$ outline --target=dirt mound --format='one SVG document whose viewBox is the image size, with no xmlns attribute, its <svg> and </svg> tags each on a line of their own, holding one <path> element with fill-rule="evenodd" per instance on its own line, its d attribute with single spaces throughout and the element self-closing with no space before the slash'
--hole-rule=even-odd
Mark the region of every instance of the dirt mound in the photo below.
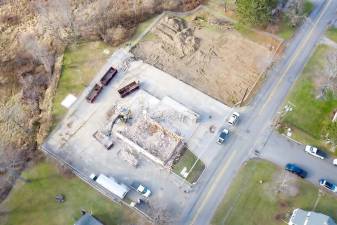
<svg viewBox="0 0 337 225">
<path fill-rule="evenodd" d="M 155 27 L 154 33 L 161 38 L 161 44 L 162 48 L 166 50 L 170 54 L 175 55 L 179 57 L 183 57 L 187 55 L 190 55 L 196 51 L 198 47 L 199 41 L 193 34 L 193 30 L 185 24 L 184 20 L 178 17 L 167 16 L 161 20 L 159 24 Z"/>
</svg>

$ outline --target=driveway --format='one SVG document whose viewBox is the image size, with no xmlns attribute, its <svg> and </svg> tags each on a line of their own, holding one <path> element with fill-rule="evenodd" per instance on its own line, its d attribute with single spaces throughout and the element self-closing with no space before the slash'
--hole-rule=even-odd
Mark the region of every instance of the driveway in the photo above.
<svg viewBox="0 0 337 225">
<path fill-rule="evenodd" d="M 292 141 L 285 137 L 273 132 L 270 137 L 265 147 L 261 153 L 261 158 L 274 162 L 274 163 L 283 167 L 288 163 L 295 163 L 308 172 L 308 176 L 309 177 L 305 178 L 314 184 L 318 185 L 318 179 L 325 178 L 337 184 L 337 167 L 332 165 L 333 158 L 329 158 L 324 160 L 319 159 L 304 152 L 304 148 L 305 146 Z"/>
</svg>

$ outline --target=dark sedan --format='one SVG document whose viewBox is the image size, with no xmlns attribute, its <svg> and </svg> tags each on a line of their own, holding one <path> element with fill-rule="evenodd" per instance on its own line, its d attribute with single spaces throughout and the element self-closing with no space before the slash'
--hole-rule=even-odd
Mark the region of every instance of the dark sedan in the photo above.
<svg viewBox="0 0 337 225">
<path fill-rule="evenodd" d="M 307 172 L 306 171 L 302 169 L 298 166 L 294 164 L 289 163 L 285 166 L 285 170 L 289 171 L 290 172 L 299 176 L 299 177 L 304 178 L 307 176 Z"/>
</svg>

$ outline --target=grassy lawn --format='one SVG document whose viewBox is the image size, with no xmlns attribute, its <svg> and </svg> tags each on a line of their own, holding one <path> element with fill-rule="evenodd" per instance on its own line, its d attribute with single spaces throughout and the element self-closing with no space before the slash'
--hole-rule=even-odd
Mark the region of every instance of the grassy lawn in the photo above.
<svg viewBox="0 0 337 225">
<path fill-rule="evenodd" d="M 288 18 L 284 17 L 283 17 L 281 22 L 279 26 L 279 31 L 278 29 L 277 35 L 285 40 L 288 40 L 293 37 L 294 34 L 296 30 L 296 27 L 291 26 L 289 23 L 289 22 Z"/>
<path fill-rule="evenodd" d="M 328 29 L 326 33 L 326 36 L 330 39 L 336 42 L 337 42 L 337 28 L 333 27 L 332 27 Z"/>
<path fill-rule="evenodd" d="M 140 35 L 157 19 L 158 15 L 157 15 L 141 23 L 139 23 L 133 36 L 130 40 L 127 41 L 130 43 L 135 42 Z M 155 38 L 155 37 L 156 36 L 149 33 L 143 38 L 146 38 L 148 41 L 148 39 Z"/>
<path fill-rule="evenodd" d="M 304 14 L 305 16 L 309 16 L 310 14 L 314 9 L 314 5 L 310 0 L 306 0 L 304 4 Z"/>
<path fill-rule="evenodd" d="M 138 219 L 140 219 L 136 213 L 120 205 L 114 203 L 103 196 L 76 177 L 66 178 L 58 172 L 58 169 L 51 163 L 43 162 L 25 171 L 22 176 L 27 179 L 32 180 L 29 184 L 19 180 L 16 185 L 4 203 L 2 208 L 8 213 L 0 215 L 0 224 L 13 225 L 46 225 L 73 224 L 80 216 L 80 210 L 83 209 L 90 211 L 99 219 L 106 224 L 138 224 Z M 55 203 L 55 194 L 62 193 L 66 199 L 64 203 Z"/>
<path fill-rule="evenodd" d="M 325 57 L 330 48 L 324 45 L 319 45 L 317 49 L 306 66 L 301 76 L 294 86 L 286 100 L 295 105 L 293 111 L 286 114 L 280 121 L 286 126 L 292 127 L 298 130 L 294 138 L 301 140 L 306 140 L 310 141 L 308 144 L 317 144 L 324 147 L 324 143 L 318 144 L 322 135 L 322 130 L 325 124 L 331 119 L 330 117 L 333 110 L 337 108 L 337 97 L 328 93 L 324 99 L 317 99 L 315 95 L 314 77 L 320 75 L 321 71 L 324 71 Z M 311 143 L 310 140 L 316 140 L 316 143 Z"/>
<path fill-rule="evenodd" d="M 187 168 L 187 172 L 190 171 L 186 179 L 188 182 L 192 183 L 196 182 L 199 177 L 205 168 L 205 167 L 204 163 L 195 156 L 190 150 L 186 149 L 186 150 L 183 155 L 179 160 L 173 167 L 173 172 L 182 177 L 183 176 L 179 173 L 184 169 L 185 166 Z M 192 171 L 191 169 L 192 167 Z"/>
<path fill-rule="evenodd" d="M 86 42 L 84 43 L 79 43 L 68 46 L 64 54 L 63 62 L 62 71 L 59 83 L 56 92 L 53 108 L 53 114 L 54 124 L 60 121 L 65 113 L 66 113 L 66 109 L 61 105 L 61 101 L 70 93 L 78 97 L 84 89 L 91 81 L 95 75 L 101 68 L 112 53 L 114 48 L 109 46 L 102 42 Z M 104 50 L 108 50 L 105 54 Z"/>
<path fill-rule="evenodd" d="M 299 178 L 294 178 L 297 187 L 299 191 L 297 195 L 291 197 L 269 191 L 274 186 L 283 184 L 274 180 L 282 174 L 282 169 L 267 161 L 251 160 L 242 168 L 235 179 L 213 218 L 212 223 L 214 225 L 232 224 L 233 225 L 243 224 L 248 225 L 260 225 L 264 224 L 277 225 L 285 224 L 281 219 L 287 222 L 290 215 L 289 212 L 296 208 L 301 208 L 305 210 L 313 210 L 314 205 L 319 193 L 317 187 Z M 314 211 L 327 214 L 337 221 L 337 199 L 333 194 L 323 191 Z M 262 184 L 258 181 L 263 180 Z"/>
</svg>

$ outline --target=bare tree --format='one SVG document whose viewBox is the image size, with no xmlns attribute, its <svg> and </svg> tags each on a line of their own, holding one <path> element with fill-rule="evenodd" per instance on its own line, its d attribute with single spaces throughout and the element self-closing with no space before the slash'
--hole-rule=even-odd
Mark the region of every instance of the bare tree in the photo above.
<svg viewBox="0 0 337 225">
<path fill-rule="evenodd" d="M 40 62 L 48 73 L 51 73 L 52 67 L 54 63 L 54 58 L 53 54 L 45 44 L 41 43 L 35 35 L 30 33 L 23 33 L 19 38 L 20 43 L 23 49 L 33 57 L 36 61 Z"/>
<path fill-rule="evenodd" d="M 74 29 L 73 24 L 73 20 L 71 4 L 70 0 L 64 0 L 50 1 L 38 0 L 33 3 L 38 16 L 38 27 L 41 34 L 50 29 L 52 34 L 56 37 L 61 39 L 65 39 L 68 35 L 73 33 Z"/>
<path fill-rule="evenodd" d="M 286 4 L 285 8 L 285 12 L 286 16 L 289 18 L 291 26 L 296 26 L 303 20 L 305 16 L 304 13 L 304 0 L 289 0 Z"/>
<path fill-rule="evenodd" d="M 97 23 L 100 35 L 102 36 L 105 35 L 107 30 L 112 27 L 114 22 L 113 13 L 107 13 L 111 7 L 111 1 L 109 0 L 98 0 L 96 3 L 96 8 L 97 14 L 96 12 L 97 18 Z"/>
</svg>

